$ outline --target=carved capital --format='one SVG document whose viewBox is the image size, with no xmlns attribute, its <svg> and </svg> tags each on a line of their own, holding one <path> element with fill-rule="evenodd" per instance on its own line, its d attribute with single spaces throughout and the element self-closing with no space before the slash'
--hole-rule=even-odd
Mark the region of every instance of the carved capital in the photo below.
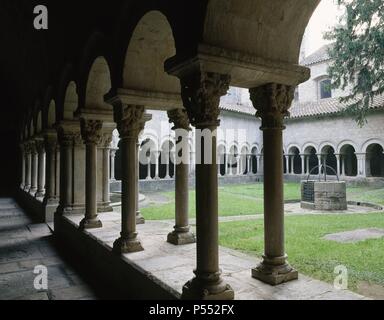
<svg viewBox="0 0 384 320">
<path fill-rule="evenodd" d="M 184 107 L 183 109 L 176 109 L 169 111 L 168 112 L 169 122 L 174 124 L 174 126 L 172 130 L 182 129 L 190 131 L 191 130 L 190 125 L 190 123 L 187 111 Z"/>
<path fill-rule="evenodd" d="M 36 141 L 34 140 L 30 142 L 29 145 L 29 150 L 32 155 L 36 155 L 38 152 L 37 153 Z"/>
<path fill-rule="evenodd" d="M 56 151 L 58 143 L 58 141 L 57 137 L 53 136 L 46 136 L 45 139 L 44 144 L 45 142 L 45 147 L 46 151 L 52 154 L 53 153 Z"/>
<path fill-rule="evenodd" d="M 145 110 L 144 106 L 134 105 L 128 105 L 124 107 L 121 119 L 118 125 L 118 130 L 120 134 L 121 138 L 125 138 L 132 137 L 137 138 L 140 132 L 144 129 L 145 123 L 144 114 L 145 116 Z"/>
<path fill-rule="evenodd" d="M 74 137 L 76 135 L 72 132 L 66 132 L 63 128 L 59 128 L 58 131 L 58 140 L 60 147 L 73 147 L 74 141 Z"/>
<path fill-rule="evenodd" d="M 271 83 L 260 87 L 250 89 L 250 98 L 257 112 L 256 116 L 262 118 L 262 129 L 284 129 L 284 117 L 290 116 L 288 111 L 291 106 L 292 101 L 294 97 L 294 86 Z"/>
<path fill-rule="evenodd" d="M 36 146 L 36 150 L 38 154 L 42 154 L 45 153 L 45 144 L 43 139 L 36 140 L 35 144 Z"/>
<path fill-rule="evenodd" d="M 181 91 L 183 102 L 192 125 L 201 127 L 208 126 L 218 126 L 220 122 L 218 120 L 220 113 L 219 105 L 221 97 L 227 94 L 230 82 L 230 75 L 223 75 L 215 73 L 197 72 L 181 79 Z"/>
<path fill-rule="evenodd" d="M 99 146 L 100 148 L 109 149 L 111 148 L 112 138 L 112 137 L 111 133 L 104 133 L 103 135 L 102 133 L 102 138 L 99 144 Z"/>
<path fill-rule="evenodd" d="M 102 132 L 103 122 L 99 120 L 89 120 L 81 119 L 81 135 L 86 145 L 87 144 L 99 144 L 102 139 Z"/>
</svg>

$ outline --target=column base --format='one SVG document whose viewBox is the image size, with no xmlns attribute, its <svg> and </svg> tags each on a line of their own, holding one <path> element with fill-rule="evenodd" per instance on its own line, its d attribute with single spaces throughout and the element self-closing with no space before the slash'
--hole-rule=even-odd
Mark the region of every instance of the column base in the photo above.
<svg viewBox="0 0 384 320">
<path fill-rule="evenodd" d="M 196 243 L 196 238 L 195 234 L 189 231 L 185 232 L 182 232 L 174 231 L 170 233 L 169 233 L 167 238 L 167 242 L 174 245 L 183 245 Z"/>
<path fill-rule="evenodd" d="M 138 252 L 144 251 L 144 249 L 140 241 L 136 237 L 133 239 L 120 238 L 114 242 L 113 247 L 113 252 L 117 254 L 124 254 Z"/>
<path fill-rule="evenodd" d="M 185 300 L 234 300 L 234 291 L 229 285 L 224 282 L 219 273 L 215 274 L 211 274 L 201 275 L 196 277 L 187 283 L 183 288 L 182 299 Z"/>
<path fill-rule="evenodd" d="M 79 229 L 82 230 L 93 229 L 102 228 L 102 222 L 96 218 L 97 219 L 89 219 L 85 218 L 80 222 Z"/>
<path fill-rule="evenodd" d="M 45 192 L 43 191 L 37 191 L 36 195 L 35 193 L 35 198 L 43 198 L 45 196 Z"/>
<path fill-rule="evenodd" d="M 97 209 L 98 213 L 114 212 L 113 211 L 113 207 L 110 206 L 110 203 L 101 203 L 103 204 L 98 204 L 98 208 Z"/>
<path fill-rule="evenodd" d="M 37 189 L 31 189 L 27 192 L 30 192 L 28 193 L 34 197 L 36 195 L 37 191 Z"/>
<path fill-rule="evenodd" d="M 140 225 L 145 224 L 145 219 L 140 212 L 137 212 L 136 217 L 136 225 Z"/>
<path fill-rule="evenodd" d="M 252 277 L 263 282 L 274 286 L 294 280 L 298 280 L 298 272 L 294 269 L 286 262 L 287 256 L 283 256 L 285 257 L 271 258 L 264 257 L 263 262 L 259 264 L 256 268 L 252 270 Z"/>
</svg>

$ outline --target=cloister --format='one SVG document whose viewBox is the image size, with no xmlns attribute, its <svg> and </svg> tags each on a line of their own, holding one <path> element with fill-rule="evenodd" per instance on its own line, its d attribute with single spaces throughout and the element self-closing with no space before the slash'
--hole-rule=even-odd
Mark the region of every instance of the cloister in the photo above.
<svg viewBox="0 0 384 320">
<path fill-rule="evenodd" d="M 309 68 L 298 65 L 301 41 L 306 25 L 320 0 L 258 1 L 211 0 L 207 1 L 118 1 L 101 6 L 88 2 L 91 11 L 81 5 L 74 15 L 73 25 L 68 30 L 57 20 L 47 32 L 47 37 L 35 35 L 49 60 L 46 75 L 29 99 L 30 103 L 18 114 L 17 200 L 32 212 L 42 212 L 41 220 L 54 221 L 54 231 L 57 239 L 75 251 L 79 250 L 92 261 L 92 253 L 73 239 L 90 239 L 88 230 L 103 229 L 105 222 L 99 216 L 112 211 L 110 196 L 110 181 L 121 180 L 121 234 L 114 242 L 110 259 L 122 258 L 147 250 L 137 231 L 137 225 L 145 222 L 139 211 L 139 180 L 175 179 L 175 227 L 169 233 L 167 241 L 176 246 L 196 243 L 196 269 L 191 271 L 191 280 L 183 286 L 182 299 L 235 299 L 234 289 L 221 277 L 218 237 L 218 183 L 221 176 L 261 176 L 264 184 L 265 251 L 262 262 L 251 271 L 254 278 L 274 286 L 298 279 L 298 272 L 291 267 L 285 249 L 283 175 L 298 175 L 319 174 L 315 167 L 326 162 L 339 176 L 384 176 L 382 141 L 371 141 L 358 145 L 345 141 L 337 145 L 325 142 L 321 144 L 284 145 L 283 133 L 296 86 L 309 78 Z M 262 130 L 262 142 L 254 138 L 244 143 L 229 143 L 220 140 L 216 133 L 220 125 L 220 101 L 231 86 L 248 89 L 257 119 L 255 125 Z M 165 140 L 145 136 L 145 126 L 152 118 L 152 111 L 166 111 L 172 127 L 172 138 Z M 193 176 L 195 180 L 196 202 L 196 234 L 192 233 L 188 215 L 189 200 L 188 195 L 189 181 Z M 212 133 L 212 141 L 208 145 L 196 134 L 196 130 L 207 130 Z M 196 155 L 212 154 L 212 162 L 196 163 Z M 88 28 L 80 28 L 78 17 L 90 16 Z M 66 1 L 49 5 L 53 11 L 65 10 Z M 79 214 L 83 217 L 74 231 L 71 216 Z M 182 144 L 182 163 L 176 163 L 175 156 Z"/>
</svg>

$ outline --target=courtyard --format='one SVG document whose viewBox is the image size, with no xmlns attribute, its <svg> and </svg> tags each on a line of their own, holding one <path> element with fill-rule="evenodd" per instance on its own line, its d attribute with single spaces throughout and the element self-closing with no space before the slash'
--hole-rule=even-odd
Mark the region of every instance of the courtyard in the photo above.
<svg viewBox="0 0 384 320">
<path fill-rule="evenodd" d="M 309 276 L 332 284 L 336 276 L 334 272 L 336 266 L 345 266 L 348 271 L 348 289 L 369 297 L 377 299 L 384 299 L 384 268 L 381 263 L 384 259 L 383 247 L 384 237 L 369 238 L 369 230 L 384 231 L 384 210 L 379 210 L 380 206 L 384 206 L 384 188 L 380 187 L 356 186 L 349 186 L 347 190 L 348 202 L 373 204 L 373 207 L 350 205 L 348 211 L 339 213 L 315 212 L 301 210 L 298 204 L 300 200 L 300 183 L 284 183 L 286 207 L 285 229 L 286 233 L 286 250 L 289 255 L 289 261 L 299 272 Z M 260 258 L 263 253 L 264 230 L 263 223 L 263 187 L 262 183 L 239 185 L 228 185 L 219 187 L 220 245 L 229 248 Z M 146 198 L 142 203 L 141 214 L 148 220 L 172 222 L 174 218 L 174 211 L 175 201 L 173 192 L 146 193 Z M 346 239 L 339 242 L 326 239 L 327 235 L 337 234 L 348 231 L 358 232 L 362 230 L 366 231 L 367 235 L 357 239 Z M 190 190 L 190 210 L 191 224 L 194 225 L 195 209 L 194 192 Z M 119 211 L 118 207 L 114 210 Z"/>
</svg>

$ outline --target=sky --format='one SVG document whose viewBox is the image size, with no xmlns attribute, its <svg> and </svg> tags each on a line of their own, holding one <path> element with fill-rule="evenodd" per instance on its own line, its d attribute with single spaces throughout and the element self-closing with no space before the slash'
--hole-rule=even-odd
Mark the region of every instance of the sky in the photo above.
<svg viewBox="0 0 384 320">
<path fill-rule="evenodd" d="M 338 17 L 341 15 L 342 11 L 338 8 L 336 0 L 321 0 L 320 4 L 314 13 L 310 21 L 306 31 L 305 44 L 305 55 L 307 56 L 315 51 L 328 42 L 323 39 L 323 33 L 327 31 L 339 21 Z"/>
</svg>

